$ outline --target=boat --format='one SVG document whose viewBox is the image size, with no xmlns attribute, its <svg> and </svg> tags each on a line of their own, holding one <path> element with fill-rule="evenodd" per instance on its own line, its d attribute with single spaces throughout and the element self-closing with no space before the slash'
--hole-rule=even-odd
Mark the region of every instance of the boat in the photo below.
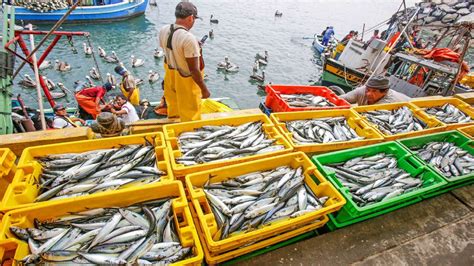
<svg viewBox="0 0 474 266">
<path fill-rule="evenodd" d="M 105 5 L 82 6 L 78 6 L 66 19 L 65 23 L 106 22 L 117 21 L 124 20 L 142 15 L 145 11 L 149 0 L 104 0 Z M 46 12 L 39 12 L 17 5 L 15 8 L 15 21 L 31 22 L 37 24 L 45 24 L 56 23 L 68 10 L 68 8 Z"/>
<path fill-rule="evenodd" d="M 322 40 L 323 36 L 321 35 L 315 34 L 314 37 L 313 43 L 313 47 L 317 52 L 321 54 L 328 48 L 336 47 L 338 43 L 337 40 L 336 40 L 333 38 L 329 41 L 329 45 L 327 46 L 322 45 Z"/>
</svg>

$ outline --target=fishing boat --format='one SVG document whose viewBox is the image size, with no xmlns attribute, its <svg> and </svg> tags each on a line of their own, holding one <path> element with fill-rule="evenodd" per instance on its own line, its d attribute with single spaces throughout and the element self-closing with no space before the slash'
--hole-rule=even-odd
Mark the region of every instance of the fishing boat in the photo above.
<svg viewBox="0 0 474 266">
<path fill-rule="evenodd" d="M 329 48 L 337 46 L 338 42 L 333 38 L 330 39 L 328 46 L 324 46 L 322 43 L 322 40 L 323 36 L 321 35 L 315 34 L 314 37 L 313 43 L 313 47 L 317 52 L 321 54 L 328 48 Z"/>
<path fill-rule="evenodd" d="M 124 20 L 144 14 L 145 11 L 148 4 L 148 0 L 105 0 L 101 1 L 97 0 L 93 0 L 91 6 L 78 6 L 66 19 L 65 23 L 105 22 L 117 21 Z M 37 11 L 30 8 L 24 7 L 16 1 L 17 5 L 15 7 L 15 21 L 31 22 L 37 24 L 44 24 L 55 23 L 68 11 L 68 7 L 60 10 L 52 10 L 47 12 Z"/>
</svg>

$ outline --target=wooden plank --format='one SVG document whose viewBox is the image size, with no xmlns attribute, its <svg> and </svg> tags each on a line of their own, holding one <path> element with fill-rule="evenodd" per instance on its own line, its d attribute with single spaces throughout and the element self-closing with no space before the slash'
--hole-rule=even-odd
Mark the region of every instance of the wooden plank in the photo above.
<svg viewBox="0 0 474 266">
<path fill-rule="evenodd" d="M 19 157 L 24 149 L 33 146 L 52 144 L 66 142 L 74 141 L 91 139 L 95 137 L 95 135 L 90 128 L 86 127 L 80 127 L 78 128 L 71 128 L 52 130 L 41 131 L 22 133 L 6 135 L 0 139 L 0 147 L 5 148 L 9 148 Z"/>
<path fill-rule="evenodd" d="M 468 92 L 470 93 L 467 93 L 457 94 L 453 96 L 471 105 L 474 105 L 474 92 Z"/>
</svg>

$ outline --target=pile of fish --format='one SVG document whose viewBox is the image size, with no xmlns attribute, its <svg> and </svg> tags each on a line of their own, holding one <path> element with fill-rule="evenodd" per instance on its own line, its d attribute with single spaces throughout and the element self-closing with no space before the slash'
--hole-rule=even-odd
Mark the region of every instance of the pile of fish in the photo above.
<svg viewBox="0 0 474 266">
<path fill-rule="evenodd" d="M 284 149 L 285 147 L 281 145 L 273 145 L 276 140 L 268 139 L 262 128 L 262 122 L 250 122 L 237 126 L 230 126 L 226 125 L 220 126 L 204 126 L 191 132 L 183 132 L 178 137 L 179 148 L 183 156 L 176 159 L 176 162 L 185 165 L 191 165 L 248 156 L 258 154 L 266 153 Z"/>
<path fill-rule="evenodd" d="M 34 228 L 23 228 L 11 226 L 9 231 L 19 239 L 28 243 L 30 254 L 22 259 L 21 263 L 48 263 L 76 265 L 81 264 L 136 264 L 140 265 L 147 264 L 167 265 L 185 259 L 191 252 L 191 248 L 181 246 L 173 220 L 173 214 L 171 210 L 171 199 L 164 199 L 131 206 L 124 208 L 103 208 L 93 209 L 60 217 L 49 221 L 41 221 L 35 220 Z"/>
<path fill-rule="evenodd" d="M 240 176 L 218 183 L 205 184 L 204 191 L 215 217 L 219 230 L 214 239 L 225 239 L 239 232 L 256 230 L 261 226 L 279 221 L 279 220 L 298 217 L 323 208 L 328 198 L 327 196 L 317 197 L 304 181 L 303 168 L 294 169 L 287 166 L 282 166 L 269 171 L 261 172 L 255 172 Z"/>
<path fill-rule="evenodd" d="M 467 0 L 423 0 L 416 4 L 417 7 L 410 7 L 406 10 L 402 10 L 393 15 L 400 18 L 407 17 L 413 17 L 418 6 L 420 9 L 414 20 L 414 25 L 428 25 L 426 24 L 441 25 L 452 24 L 456 22 L 472 20 L 472 14 L 474 11 L 474 2 Z"/>
<path fill-rule="evenodd" d="M 381 202 L 416 189 L 423 186 L 423 180 L 417 177 L 413 177 L 402 169 L 397 167 L 397 159 L 391 155 L 381 153 L 368 157 L 356 157 L 345 162 L 327 165 L 325 167 L 335 172 L 336 176 L 344 186 L 348 188 L 352 196 L 353 201 L 359 206 L 364 206 L 378 202 Z"/>
<path fill-rule="evenodd" d="M 465 175 L 469 174 L 474 172 L 474 156 L 470 154 L 465 150 L 458 147 L 453 143 L 447 142 L 430 142 L 425 145 L 420 149 L 416 150 L 419 157 L 425 161 L 433 165 L 447 177 L 453 177 Z"/>
<path fill-rule="evenodd" d="M 364 137 L 359 136 L 347 123 L 346 117 L 332 117 L 330 118 L 325 118 L 302 120 L 287 121 L 286 124 L 287 129 L 292 133 L 292 137 L 294 141 L 301 144 L 316 143 L 324 143 L 344 141 L 359 140 L 364 139 Z"/>
<path fill-rule="evenodd" d="M 454 106 L 454 105 L 447 103 L 442 106 L 429 108 L 426 109 L 425 112 L 431 115 L 436 116 L 436 118 L 447 124 L 458 123 L 465 123 L 470 122 L 472 121 L 471 117 L 466 114 Z"/>
<path fill-rule="evenodd" d="M 379 129 L 385 134 L 390 135 L 409 132 L 422 130 L 428 127 L 427 126 L 426 123 L 414 116 L 411 110 L 408 107 L 404 106 L 403 107 L 389 111 L 390 110 L 383 110 L 369 111 L 361 114 L 369 119 L 369 121 L 378 126 L 378 130 Z"/>
<path fill-rule="evenodd" d="M 311 94 L 280 94 L 281 98 L 291 107 L 326 107 L 335 106 L 334 104 L 329 101 L 324 97 Z"/>
<path fill-rule="evenodd" d="M 63 0 L 59 0 L 43 1 L 29 0 L 31 1 L 17 2 L 17 5 L 27 8 L 27 9 L 42 13 L 51 11 L 64 9 L 68 8 L 68 6 L 67 1 Z"/>
<path fill-rule="evenodd" d="M 46 156 L 37 158 L 43 167 L 39 180 L 39 191 L 36 202 L 79 196 L 105 191 L 118 189 L 128 186 L 154 183 L 160 181 L 160 177 L 167 174 L 156 167 L 156 157 L 154 147 L 150 142 L 146 145 L 126 145 L 119 148 L 97 150 L 81 153 L 59 154 Z"/>
</svg>

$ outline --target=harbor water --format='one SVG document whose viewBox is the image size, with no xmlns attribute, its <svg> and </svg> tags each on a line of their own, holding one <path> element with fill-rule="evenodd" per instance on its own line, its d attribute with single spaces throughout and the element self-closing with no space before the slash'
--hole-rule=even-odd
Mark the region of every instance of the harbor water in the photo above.
<svg viewBox="0 0 474 266">
<path fill-rule="evenodd" d="M 265 0 L 256 1 L 248 0 L 194 0 L 202 20 L 197 20 L 192 31 L 199 39 L 213 29 L 215 39 L 208 39 L 203 47 L 204 59 L 206 63 L 205 71 L 208 76 L 207 85 L 211 92 L 211 97 L 229 97 L 241 108 L 256 108 L 263 99 L 264 93 L 250 80 L 255 54 L 267 50 L 269 54 L 268 65 L 264 68 L 266 76 L 265 83 L 282 84 L 313 84 L 318 81 L 321 73 L 321 63 L 318 56 L 312 48 L 312 38 L 315 33 L 319 33 L 328 25 L 334 26 L 336 39 L 340 39 L 352 29 L 362 32 L 363 22 L 368 28 L 389 18 L 400 6 L 400 0 L 321 0 L 317 1 Z M 145 15 L 125 21 L 103 24 L 62 25 L 61 31 L 86 31 L 90 33 L 90 39 L 96 51 L 98 46 L 104 48 L 109 55 L 113 50 L 134 76 L 146 80 L 140 87 L 141 97 L 153 101 L 159 101 L 162 95 L 161 80 L 151 86 L 147 81 L 148 70 L 158 71 L 163 78 L 163 59 L 155 59 L 153 55 L 154 49 L 158 47 L 157 35 L 161 27 L 174 21 L 174 9 L 178 1 L 164 0 L 157 0 L 157 6 L 149 6 Z M 82 46 L 86 39 L 82 37 L 73 37 L 73 44 L 78 54 L 73 53 L 71 45 L 64 37 L 56 46 L 47 59 L 53 63 L 57 59 L 68 62 L 72 67 L 69 72 L 58 72 L 52 68 L 42 70 L 42 74 L 55 82 L 61 82 L 72 91 L 74 81 L 79 80 L 85 81 L 85 77 L 94 65 L 94 60 L 89 56 L 85 56 Z M 21 94 L 27 105 L 37 107 L 36 93 L 34 89 L 23 88 L 17 83 L 25 73 L 33 77 L 32 69 L 25 67 L 15 81 L 14 94 Z M 217 71 L 217 64 L 223 60 L 227 55 L 231 62 L 239 66 L 239 73 L 225 74 Z M 113 71 L 115 64 L 107 63 L 95 54 L 102 74 L 111 73 L 118 77 Z M 145 60 L 145 65 L 135 68 L 131 67 L 131 55 Z M 57 100 L 71 108 L 76 106 L 73 96 Z M 209 20 L 212 13 L 219 20 L 219 24 L 211 24 Z M 280 17 L 274 17 L 276 9 L 284 14 Z M 38 26 L 39 30 L 48 30 L 50 26 Z M 413 6 L 415 1 L 407 1 L 408 6 Z M 367 40 L 372 33 L 367 33 L 363 38 Z M 40 37 L 36 37 L 35 42 L 39 43 Z M 94 81 L 98 86 L 101 81 Z"/>
</svg>

